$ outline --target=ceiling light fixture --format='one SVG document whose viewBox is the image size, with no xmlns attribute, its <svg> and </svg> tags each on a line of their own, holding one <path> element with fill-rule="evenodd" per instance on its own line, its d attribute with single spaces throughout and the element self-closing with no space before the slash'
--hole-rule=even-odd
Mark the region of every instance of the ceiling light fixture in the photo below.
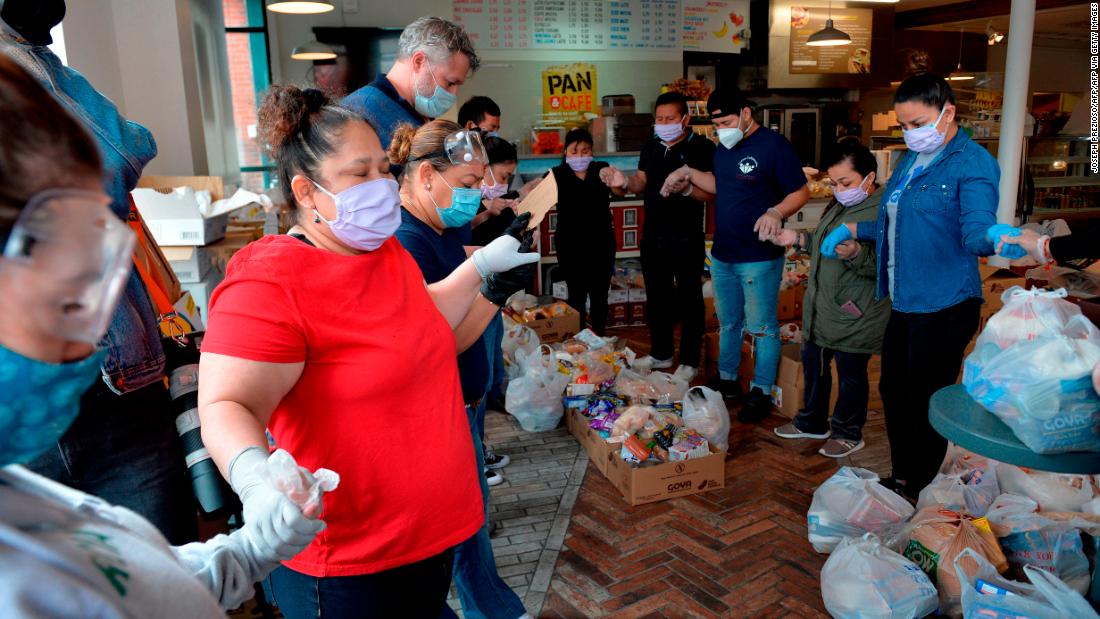
<svg viewBox="0 0 1100 619">
<path fill-rule="evenodd" d="M 958 60 L 956 70 L 951 73 L 947 78 L 948 81 L 959 81 L 974 80 L 975 76 L 964 71 L 961 63 L 963 47 L 963 39 L 964 27 L 960 27 L 960 39 Z"/>
<path fill-rule="evenodd" d="M 307 60 L 311 61 L 322 60 L 331 60 L 337 58 L 337 53 L 329 46 L 316 41 L 312 41 L 296 47 L 292 51 L 291 58 L 297 60 Z"/>
<path fill-rule="evenodd" d="M 326 13 L 335 10 L 335 5 L 331 2 L 320 0 L 270 0 L 267 5 L 267 10 L 277 13 L 301 15 Z"/>
<path fill-rule="evenodd" d="M 985 30 L 989 47 L 1002 42 L 1005 38 L 1005 33 L 995 30 L 992 25 L 992 21 L 989 21 Z"/>
<path fill-rule="evenodd" d="M 851 44 L 851 37 L 846 33 L 835 28 L 833 20 L 831 18 L 831 2 L 830 0 L 828 17 L 824 28 L 810 35 L 807 42 L 808 46 L 838 46 Z"/>
</svg>

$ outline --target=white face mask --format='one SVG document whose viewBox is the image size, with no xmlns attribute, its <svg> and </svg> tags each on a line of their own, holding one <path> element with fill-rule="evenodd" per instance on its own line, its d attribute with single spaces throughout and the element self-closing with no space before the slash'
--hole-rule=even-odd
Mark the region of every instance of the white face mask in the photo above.
<svg viewBox="0 0 1100 619">
<path fill-rule="evenodd" d="M 740 127 L 730 128 L 718 128 L 717 133 L 720 142 L 726 149 L 731 149 L 743 139 L 747 131 L 752 128 L 753 121 L 750 116 L 749 124 L 744 131 Z M 739 122 L 740 125 L 740 117 Z"/>
</svg>

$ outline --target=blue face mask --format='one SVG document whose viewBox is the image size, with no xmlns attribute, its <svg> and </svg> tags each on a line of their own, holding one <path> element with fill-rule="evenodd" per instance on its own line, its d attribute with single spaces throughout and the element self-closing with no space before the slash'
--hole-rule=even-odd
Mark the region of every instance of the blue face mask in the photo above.
<svg viewBox="0 0 1100 619">
<path fill-rule="evenodd" d="M 71 363 L 53 364 L 29 358 L 0 346 L 0 465 L 26 463 L 53 447 L 71 425 L 80 410 L 80 398 L 100 375 L 100 368 L 108 350 L 102 349 L 83 360 Z"/>
<path fill-rule="evenodd" d="M 428 118 L 437 118 L 441 116 L 454 106 L 457 101 L 457 95 L 451 93 L 440 86 L 431 69 L 429 64 L 428 69 L 432 77 L 435 84 L 435 90 L 431 97 L 422 96 L 418 89 L 414 87 L 415 94 L 414 107 L 416 111 Z"/>
<path fill-rule="evenodd" d="M 482 195 L 480 187 L 476 188 L 452 187 L 441 174 L 440 177 L 447 186 L 451 188 L 452 194 L 451 204 L 449 208 L 441 208 L 429 191 L 429 195 L 445 228 L 458 228 L 470 223 L 476 215 L 481 203 Z"/>
</svg>

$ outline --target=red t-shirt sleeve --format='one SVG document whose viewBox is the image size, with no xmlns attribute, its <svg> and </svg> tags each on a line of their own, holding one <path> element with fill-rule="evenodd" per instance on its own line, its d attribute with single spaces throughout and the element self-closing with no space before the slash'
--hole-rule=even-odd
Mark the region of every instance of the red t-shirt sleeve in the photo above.
<svg viewBox="0 0 1100 619">
<path fill-rule="evenodd" d="M 255 361 L 277 363 L 305 362 L 307 349 L 305 334 L 295 318 L 300 315 L 282 284 L 255 272 L 264 270 L 254 263 L 231 264 L 227 278 L 216 290 L 212 296 L 206 334 L 202 343 L 202 351 Z"/>
</svg>

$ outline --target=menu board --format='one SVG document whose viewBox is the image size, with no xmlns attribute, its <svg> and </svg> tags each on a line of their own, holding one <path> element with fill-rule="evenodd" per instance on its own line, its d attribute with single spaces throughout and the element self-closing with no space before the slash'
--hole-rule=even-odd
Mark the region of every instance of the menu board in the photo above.
<svg viewBox="0 0 1100 619">
<path fill-rule="evenodd" d="M 576 50 L 640 49 L 679 50 L 680 46 L 681 0 L 453 0 L 454 19 L 464 27 L 478 49 L 533 49 Z"/>
<path fill-rule="evenodd" d="M 727 53 L 741 52 L 747 44 L 749 0 L 720 1 L 712 0 L 683 0 L 683 50 L 688 51 Z"/>
<path fill-rule="evenodd" d="M 865 74 L 871 71 L 871 42 L 873 9 L 831 9 L 831 17 L 835 28 L 852 37 L 849 45 L 829 46 L 807 46 L 809 36 L 825 27 L 826 20 L 830 18 L 830 11 L 826 8 L 815 8 L 792 6 L 790 18 L 791 24 L 789 73 L 794 74 Z"/>
</svg>

